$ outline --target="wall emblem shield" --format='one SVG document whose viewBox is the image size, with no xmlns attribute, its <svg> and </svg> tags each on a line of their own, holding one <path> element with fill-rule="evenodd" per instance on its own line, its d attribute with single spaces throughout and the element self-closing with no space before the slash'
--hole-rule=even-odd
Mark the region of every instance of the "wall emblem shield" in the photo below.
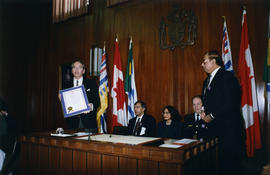
<svg viewBox="0 0 270 175">
<path fill-rule="evenodd" d="M 164 50 L 169 49 L 173 50 L 178 46 L 181 48 L 186 48 L 184 47 L 189 46 L 194 44 L 197 36 L 197 18 L 192 10 L 186 11 L 188 10 L 181 10 L 175 7 L 172 11 L 166 18 L 162 17 L 159 28 L 160 42 L 160 48 Z"/>
</svg>

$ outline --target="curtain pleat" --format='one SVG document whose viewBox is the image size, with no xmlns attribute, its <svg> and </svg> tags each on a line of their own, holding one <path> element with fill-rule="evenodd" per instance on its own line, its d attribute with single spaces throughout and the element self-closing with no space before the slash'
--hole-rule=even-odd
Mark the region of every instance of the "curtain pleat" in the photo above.
<svg viewBox="0 0 270 175">
<path fill-rule="evenodd" d="M 67 20 L 67 19 L 85 14 L 89 11 L 88 10 L 87 0 L 53 0 L 53 19 L 53 23 L 56 23 Z"/>
</svg>

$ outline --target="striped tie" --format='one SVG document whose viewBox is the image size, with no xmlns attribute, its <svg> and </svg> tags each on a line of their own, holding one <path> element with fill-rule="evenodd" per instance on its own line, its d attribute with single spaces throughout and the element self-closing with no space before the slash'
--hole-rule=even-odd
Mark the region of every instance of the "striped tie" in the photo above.
<svg viewBox="0 0 270 175">
<path fill-rule="evenodd" d="M 206 85 L 204 89 L 204 96 L 206 93 L 206 91 L 209 86 L 210 82 L 211 74 L 209 74 L 206 81 Z"/>
<path fill-rule="evenodd" d="M 137 136 L 138 135 L 138 131 L 140 126 L 140 118 L 139 118 L 136 123 L 135 127 L 134 128 L 133 134 L 131 135 Z"/>
</svg>

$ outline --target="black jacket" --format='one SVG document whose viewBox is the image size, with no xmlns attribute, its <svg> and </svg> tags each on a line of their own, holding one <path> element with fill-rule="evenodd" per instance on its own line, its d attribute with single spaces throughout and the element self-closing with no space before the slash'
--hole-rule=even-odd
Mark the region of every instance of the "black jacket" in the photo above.
<svg viewBox="0 0 270 175">
<path fill-rule="evenodd" d="M 183 126 L 182 122 L 174 120 L 173 120 L 171 124 L 172 125 L 166 125 L 166 121 L 162 121 L 158 123 L 157 133 L 157 137 L 168 138 L 177 139 L 181 139 L 183 136 Z"/>
<path fill-rule="evenodd" d="M 185 138 L 189 138 L 194 139 L 192 138 L 198 139 L 203 138 L 207 138 L 208 134 L 208 124 L 205 123 L 202 119 L 198 120 L 195 121 L 195 113 L 191 114 L 188 114 L 184 116 L 184 136 Z"/>
<path fill-rule="evenodd" d="M 141 122 L 141 126 L 139 128 L 138 132 L 138 136 L 153 137 L 156 135 L 156 123 L 155 119 L 151 116 L 146 114 L 144 114 Z M 134 128 L 136 120 L 137 117 L 135 117 L 131 119 L 130 118 L 128 126 L 130 133 L 130 135 L 132 135 Z M 145 127 L 145 133 L 141 135 L 140 136 L 143 127 L 144 129 Z"/>
<path fill-rule="evenodd" d="M 100 101 L 98 92 L 98 88 L 96 83 L 95 80 L 91 80 L 85 77 L 83 77 L 83 85 L 84 85 L 88 100 L 88 102 L 93 104 L 94 109 L 90 113 L 84 114 L 80 114 L 80 115 L 84 128 L 88 128 L 95 129 L 97 128 L 97 123 L 96 118 L 97 110 L 100 105 Z M 67 117 L 68 127 L 70 129 L 74 129 L 78 128 L 79 124 L 79 117 L 77 116 Z M 68 81 L 64 83 L 63 88 L 64 89 L 73 87 L 73 78 L 71 78 L 71 81 Z"/>
<path fill-rule="evenodd" d="M 220 68 L 215 75 L 212 80 L 209 86 L 207 87 L 205 79 L 202 91 L 203 103 L 205 110 L 206 114 L 212 114 L 214 118 L 212 122 L 208 123 L 209 134 L 211 132 L 211 136 L 218 137 L 221 145 L 227 148 L 232 148 L 237 149 L 237 147 L 243 144 L 244 139 L 243 132 L 244 134 L 243 118 L 240 111 L 241 107 L 241 90 L 240 85 L 238 81 L 234 75 L 230 72 L 226 71 L 222 68 Z"/>
</svg>

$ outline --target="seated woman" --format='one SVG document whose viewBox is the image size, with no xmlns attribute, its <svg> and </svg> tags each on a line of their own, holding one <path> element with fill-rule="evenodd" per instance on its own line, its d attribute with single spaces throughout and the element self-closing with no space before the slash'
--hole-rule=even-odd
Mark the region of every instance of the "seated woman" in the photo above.
<svg viewBox="0 0 270 175">
<path fill-rule="evenodd" d="M 162 121 L 158 123 L 157 133 L 157 137 L 168 138 L 177 139 L 181 139 L 183 134 L 183 125 L 181 121 L 180 120 L 181 117 L 176 109 L 172 106 L 165 106 L 163 109 L 162 115 L 163 119 Z"/>
</svg>

